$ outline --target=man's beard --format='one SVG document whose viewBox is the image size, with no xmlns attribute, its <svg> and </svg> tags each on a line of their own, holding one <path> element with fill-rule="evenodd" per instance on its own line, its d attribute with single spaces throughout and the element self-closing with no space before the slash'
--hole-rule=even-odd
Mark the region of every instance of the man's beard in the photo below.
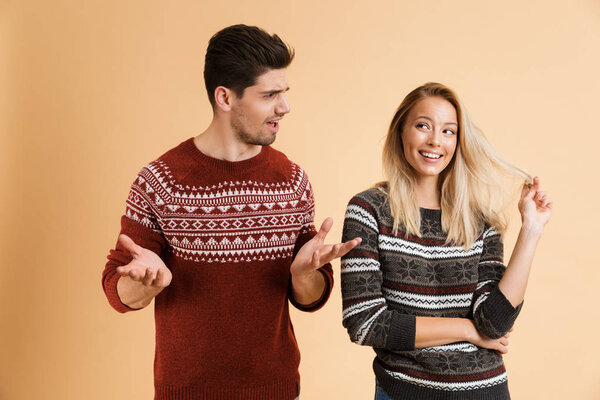
<svg viewBox="0 0 600 400">
<path fill-rule="evenodd" d="M 266 135 L 261 135 L 260 134 L 253 135 L 244 130 L 238 120 L 243 119 L 243 116 L 238 116 L 238 118 L 231 121 L 231 126 L 234 132 L 239 139 L 244 143 L 251 145 L 269 146 L 274 142 L 276 138 L 276 134 Z"/>
<path fill-rule="evenodd" d="M 269 136 L 265 136 L 257 135 L 254 136 L 234 125 L 232 125 L 233 130 L 239 139 L 243 142 L 250 145 L 255 145 L 266 146 L 270 145 L 274 142 L 276 138 L 276 133 Z"/>
</svg>

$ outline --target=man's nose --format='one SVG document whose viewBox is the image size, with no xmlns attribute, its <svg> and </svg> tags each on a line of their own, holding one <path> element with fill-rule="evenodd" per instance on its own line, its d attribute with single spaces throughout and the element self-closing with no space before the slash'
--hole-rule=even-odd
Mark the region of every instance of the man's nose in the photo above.
<svg viewBox="0 0 600 400">
<path fill-rule="evenodd" d="M 278 114 L 286 114 L 290 112 L 290 107 L 284 94 L 281 94 L 278 102 L 274 111 Z"/>
</svg>

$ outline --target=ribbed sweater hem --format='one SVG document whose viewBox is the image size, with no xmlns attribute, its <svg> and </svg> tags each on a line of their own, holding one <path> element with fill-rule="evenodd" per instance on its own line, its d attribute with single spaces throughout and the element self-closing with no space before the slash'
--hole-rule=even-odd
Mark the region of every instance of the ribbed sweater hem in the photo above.
<svg viewBox="0 0 600 400">
<path fill-rule="evenodd" d="M 262 400 L 294 400 L 298 395 L 299 389 L 298 380 L 295 379 L 272 384 L 256 385 L 242 387 L 235 387 L 235 380 L 231 380 L 231 387 L 207 387 L 199 386 L 155 385 L 155 400 Z"/>
<path fill-rule="evenodd" d="M 508 388 L 507 381 L 486 388 L 466 390 L 444 390 L 425 387 L 396 379 L 387 374 L 379 364 L 375 360 L 373 367 L 377 379 L 388 395 L 395 399 L 402 400 L 510 400 L 510 396 Z"/>
</svg>

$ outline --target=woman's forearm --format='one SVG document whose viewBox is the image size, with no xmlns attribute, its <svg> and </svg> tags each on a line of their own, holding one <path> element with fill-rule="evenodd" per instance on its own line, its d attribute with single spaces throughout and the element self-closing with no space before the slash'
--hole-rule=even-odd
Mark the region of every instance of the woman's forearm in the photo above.
<svg viewBox="0 0 600 400">
<path fill-rule="evenodd" d="M 515 308 L 522 302 L 524 298 L 534 254 L 544 226 L 524 222 L 519 233 L 515 246 L 505 272 L 498 285 L 499 289 Z"/>
<path fill-rule="evenodd" d="M 444 345 L 457 342 L 467 341 L 477 346 L 498 351 L 504 353 L 508 352 L 508 334 L 498 339 L 490 339 L 480 334 L 471 320 L 466 318 L 421 317 L 416 317 L 415 340 L 415 348 L 420 348 Z"/>
<path fill-rule="evenodd" d="M 468 338 L 472 332 L 472 322 L 465 318 L 420 317 L 416 317 L 415 348 L 419 348 L 437 346 L 463 341 L 468 341 Z"/>
</svg>

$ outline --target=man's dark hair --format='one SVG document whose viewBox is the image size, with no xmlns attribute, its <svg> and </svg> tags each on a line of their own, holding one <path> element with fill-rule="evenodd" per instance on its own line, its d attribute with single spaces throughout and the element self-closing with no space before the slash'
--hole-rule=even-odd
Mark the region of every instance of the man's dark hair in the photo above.
<svg viewBox="0 0 600 400">
<path fill-rule="evenodd" d="M 205 59 L 204 75 L 205 83 L 211 105 L 215 107 L 214 91 L 219 86 L 223 86 L 233 90 L 237 97 L 243 97 L 244 89 L 255 84 L 258 77 L 270 69 L 277 69 L 286 68 L 294 58 L 294 50 L 283 42 L 277 35 L 270 35 L 261 28 L 240 24 L 225 28 L 215 34 L 209 41 Z"/>
</svg>

